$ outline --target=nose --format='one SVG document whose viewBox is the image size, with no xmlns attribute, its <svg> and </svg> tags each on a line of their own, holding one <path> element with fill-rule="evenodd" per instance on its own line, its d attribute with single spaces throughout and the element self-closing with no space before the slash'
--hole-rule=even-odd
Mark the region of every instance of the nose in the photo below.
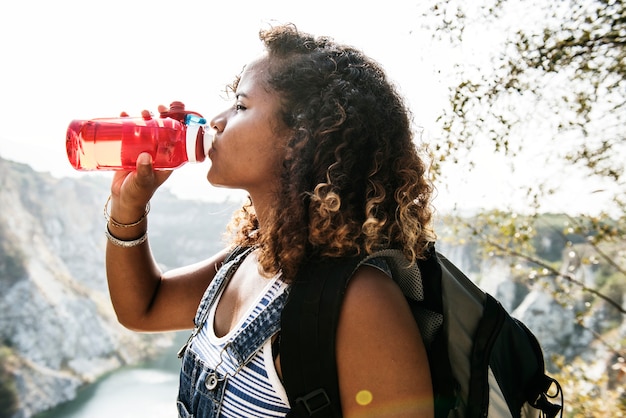
<svg viewBox="0 0 626 418">
<path fill-rule="evenodd" d="M 212 118 L 209 123 L 211 127 L 212 128 L 217 132 L 221 132 L 223 131 L 226 124 L 228 110 L 225 110 Z"/>
</svg>

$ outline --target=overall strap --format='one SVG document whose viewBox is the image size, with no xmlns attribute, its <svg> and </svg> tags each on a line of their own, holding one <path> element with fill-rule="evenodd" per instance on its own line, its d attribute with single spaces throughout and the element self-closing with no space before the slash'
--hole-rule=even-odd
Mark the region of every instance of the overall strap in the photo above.
<svg viewBox="0 0 626 418">
<path fill-rule="evenodd" d="M 253 247 L 241 247 L 237 246 L 227 256 L 222 264 L 216 275 L 207 288 L 202 298 L 194 318 L 194 328 L 186 342 L 178 351 L 178 358 L 182 358 L 186 352 L 187 348 L 194 337 L 199 333 L 208 317 L 211 306 L 215 303 L 217 296 L 226 285 L 238 267 L 243 261 L 249 252 L 253 250 Z"/>
<path fill-rule="evenodd" d="M 196 328 L 202 327 L 208 316 L 210 308 L 215 302 L 217 297 L 230 280 L 232 276 L 237 269 L 254 247 L 241 247 L 237 246 L 226 257 L 213 280 L 209 285 L 203 296 L 195 317 L 194 321 Z"/>
<path fill-rule="evenodd" d="M 305 417 L 341 417 L 340 398 L 335 357 L 336 332 L 342 301 L 349 279 L 361 260 L 359 257 L 348 258 L 328 259 L 323 262 L 305 264 L 300 269 L 296 280 L 291 286 L 288 299 L 281 316 L 281 330 L 280 359 L 284 382 L 291 408 L 288 418 Z"/>
<path fill-rule="evenodd" d="M 227 354 L 241 366 L 245 365 L 256 353 L 261 345 L 280 330 L 280 316 L 288 297 L 288 290 L 286 290 L 277 297 L 250 323 L 244 328 L 241 331 L 226 348 Z"/>
</svg>

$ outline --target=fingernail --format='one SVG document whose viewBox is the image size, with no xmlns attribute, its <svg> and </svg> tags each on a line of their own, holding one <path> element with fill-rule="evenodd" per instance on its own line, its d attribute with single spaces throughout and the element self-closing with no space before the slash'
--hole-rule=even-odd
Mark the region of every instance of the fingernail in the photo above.
<svg viewBox="0 0 626 418">
<path fill-rule="evenodd" d="M 137 161 L 138 163 L 142 165 L 150 165 L 151 163 L 151 155 L 148 153 L 142 153 L 138 156 Z"/>
</svg>

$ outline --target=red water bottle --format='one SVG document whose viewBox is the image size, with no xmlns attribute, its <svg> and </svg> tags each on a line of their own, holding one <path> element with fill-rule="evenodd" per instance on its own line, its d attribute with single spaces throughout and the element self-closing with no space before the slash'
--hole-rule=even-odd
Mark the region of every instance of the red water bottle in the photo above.
<svg viewBox="0 0 626 418">
<path fill-rule="evenodd" d="M 73 120 L 68 127 L 66 138 L 66 148 L 69 161 L 75 169 L 84 171 L 99 170 L 135 170 L 138 155 L 145 151 L 152 155 L 154 169 L 175 169 L 188 162 L 203 162 L 212 140 L 212 133 L 206 127 L 206 121 L 199 113 L 186 111 L 182 102 L 173 102 L 168 109 L 162 109 L 158 118 L 154 118 L 149 111 L 142 112 L 142 117 L 133 117 L 99 118 L 88 120 Z"/>
</svg>

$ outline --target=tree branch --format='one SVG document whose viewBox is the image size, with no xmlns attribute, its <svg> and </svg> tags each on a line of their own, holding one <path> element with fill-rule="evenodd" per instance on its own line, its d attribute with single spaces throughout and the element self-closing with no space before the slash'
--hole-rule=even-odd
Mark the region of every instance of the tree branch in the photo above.
<svg viewBox="0 0 626 418">
<path fill-rule="evenodd" d="M 561 278 L 580 287 L 584 291 L 592 294 L 603 300 L 623 314 L 626 314 L 626 309 L 619 303 L 595 289 L 588 287 L 582 282 L 576 279 L 572 274 L 560 272 L 545 262 L 534 257 L 504 246 L 493 241 L 482 235 L 482 240 L 486 243 L 498 249 L 504 253 L 524 260 L 528 262 L 544 269 L 552 273 L 552 276 Z"/>
</svg>

